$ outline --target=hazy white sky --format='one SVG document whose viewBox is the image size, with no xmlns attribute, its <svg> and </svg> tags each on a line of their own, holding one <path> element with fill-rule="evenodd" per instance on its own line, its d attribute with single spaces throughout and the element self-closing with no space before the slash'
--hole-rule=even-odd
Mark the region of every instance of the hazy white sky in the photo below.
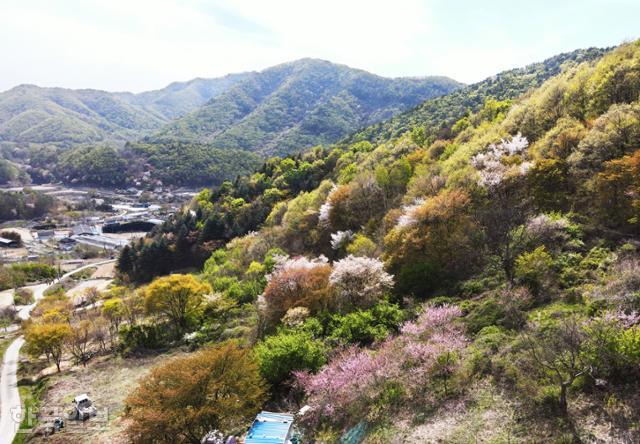
<svg viewBox="0 0 640 444">
<path fill-rule="evenodd" d="M 61 87 L 138 91 L 160 88 L 173 81 L 202 77 L 216 77 L 227 73 L 261 69 L 280 63 L 304 57 L 318 57 L 388 76 L 447 75 L 463 82 L 477 81 L 502 70 L 541 60 L 560 52 L 588 46 L 607 46 L 640 37 L 640 1 L 636 0 L 535 0 L 462 1 L 448 0 L 226 0 L 0 0 L 0 91 L 22 83 Z"/>
</svg>

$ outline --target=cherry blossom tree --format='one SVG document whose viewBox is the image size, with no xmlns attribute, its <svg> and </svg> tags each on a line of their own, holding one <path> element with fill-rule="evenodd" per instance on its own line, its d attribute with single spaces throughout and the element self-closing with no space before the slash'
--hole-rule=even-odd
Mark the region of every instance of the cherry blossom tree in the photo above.
<svg viewBox="0 0 640 444">
<path fill-rule="evenodd" d="M 330 283 L 337 291 L 337 306 L 342 309 L 365 308 L 372 306 L 383 296 L 385 292 L 391 289 L 394 282 L 392 276 L 384 270 L 384 265 L 379 259 L 349 255 L 345 258 L 334 263 L 332 272 L 329 278 Z"/>
<path fill-rule="evenodd" d="M 350 229 L 345 231 L 339 231 L 335 233 L 331 234 L 331 246 L 333 250 L 338 250 L 344 247 L 353 239 L 354 235 Z"/>
<path fill-rule="evenodd" d="M 515 168 L 507 164 L 502 161 L 505 156 L 511 156 L 518 155 L 525 156 L 529 144 L 527 139 L 519 133 L 508 140 L 503 138 L 498 144 L 491 144 L 487 147 L 486 151 L 476 154 L 471 160 L 472 165 L 477 169 L 480 175 L 478 183 L 485 188 L 492 188 L 500 184 L 505 177 L 509 174 L 517 174 L 524 175 L 533 164 L 526 161 L 522 162 Z"/>
<path fill-rule="evenodd" d="M 310 408 L 303 417 L 303 422 L 309 427 L 316 427 L 323 422 L 336 426 L 343 426 L 355 422 L 370 410 L 384 395 L 386 386 L 394 385 L 401 388 L 407 399 L 434 400 L 429 392 L 430 380 L 434 378 L 444 378 L 445 382 L 455 369 L 455 356 L 466 344 L 461 327 L 455 320 L 463 314 L 457 306 L 445 305 L 440 307 L 427 307 L 417 319 L 406 323 L 401 329 L 401 334 L 394 338 L 389 338 L 373 350 L 350 347 L 344 350 L 316 374 L 301 371 L 295 374 L 297 382 L 307 395 L 307 402 Z"/>
<path fill-rule="evenodd" d="M 319 209 L 319 213 L 318 218 L 321 225 L 326 226 L 330 226 L 330 217 L 333 206 L 331 201 L 332 195 L 337 189 L 337 186 L 334 184 L 327 197 L 325 201 Z"/>
<path fill-rule="evenodd" d="M 411 227 L 415 225 L 418 221 L 416 214 L 417 210 L 425 203 L 425 198 L 416 198 L 412 204 L 403 206 L 401 215 L 398 219 L 396 224 L 396 228 L 401 229 Z"/>
</svg>

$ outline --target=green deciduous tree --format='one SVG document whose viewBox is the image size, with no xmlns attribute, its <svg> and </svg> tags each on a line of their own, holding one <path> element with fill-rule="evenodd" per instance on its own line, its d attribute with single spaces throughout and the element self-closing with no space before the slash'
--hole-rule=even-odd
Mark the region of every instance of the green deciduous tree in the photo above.
<svg viewBox="0 0 640 444">
<path fill-rule="evenodd" d="M 201 282 L 191 275 L 175 274 L 164 277 L 158 278 L 146 287 L 144 291 L 144 302 L 146 312 L 150 314 L 159 314 L 171 322 L 179 334 L 184 333 L 188 327 L 190 321 L 200 308 L 204 300 L 204 296 L 212 291 L 209 284 Z"/>
<path fill-rule="evenodd" d="M 48 359 L 52 359 L 56 365 L 58 372 L 60 371 L 60 363 L 62 358 L 65 342 L 71 335 L 71 329 L 68 323 L 54 322 L 56 323 L 36 323 L 31 325 L 26 329 L 25 334 L 26 347 L 29 354 L 36 357 L 45 354 Z"/>
<path fill-rule="evenodd" d="M 263 377 L 276 387 L 289 378 L 293 371 L 300 370 L 317 371 L 326 361 L 327 350 L 321 341 L 313 338 L 310 333 L 303 331 L 284 331 L 268 337 L 256 346 L 256 353 L 259 363 L 260 372 Z"/>
</svg>

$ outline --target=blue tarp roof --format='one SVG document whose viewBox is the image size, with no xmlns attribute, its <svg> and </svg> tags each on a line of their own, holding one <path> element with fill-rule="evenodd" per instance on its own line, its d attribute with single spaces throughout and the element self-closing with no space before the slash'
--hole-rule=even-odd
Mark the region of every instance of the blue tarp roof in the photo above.
<svg viewBox="0 0 640 444">
<path fill-rule="evenodd" d="M 246 436 L 245 444 L 284 444 L 287 442 L 293 422 L 293 415 L 269 412 L 263 411 L 257 415 L 253 423 Z"/>
</svg>

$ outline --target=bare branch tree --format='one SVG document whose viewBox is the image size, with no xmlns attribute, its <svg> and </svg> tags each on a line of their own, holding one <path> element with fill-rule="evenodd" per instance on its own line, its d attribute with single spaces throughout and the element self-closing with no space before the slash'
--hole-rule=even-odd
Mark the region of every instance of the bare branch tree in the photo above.
<svg viewBox="0 0 640 444">
<path fill-rule="evenodd" d="M 567 409 L 567 391 L 580 376 L 591 374 L 592 369 L 584 354 L 585 345 L 587 337 L 583 327 L 577 318 L 573 316 L 560 322 L 557 326 L 547 329 L 524 334 L 524 341 L 531 359 L 544 376 L 560 388 L 559 403 L 561 409 L 566 415 Z"/>
</svg>

